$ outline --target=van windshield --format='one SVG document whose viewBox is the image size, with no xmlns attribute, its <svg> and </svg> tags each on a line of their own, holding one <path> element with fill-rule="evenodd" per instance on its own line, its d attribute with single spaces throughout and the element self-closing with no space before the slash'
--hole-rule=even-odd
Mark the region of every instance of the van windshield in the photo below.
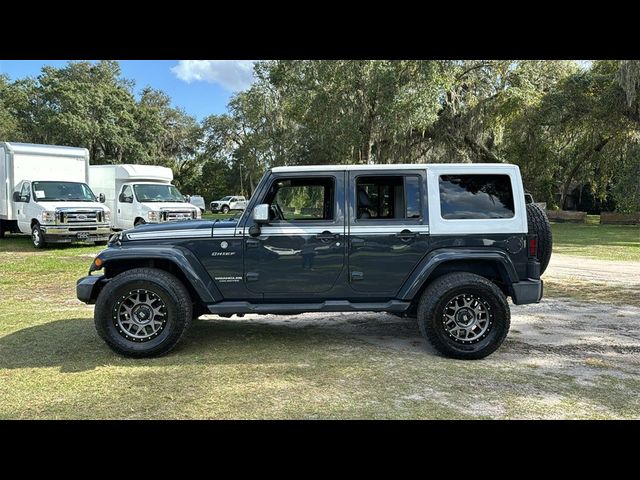
<svg viewBox="0 0 640 480">
<path fill-rule="evenodd" d="M 185 201 L 184 197 L 176 187 L 172 185 L 150 184 L 135 184 L 133 187 L 137 198 L 139 202 L 177 202 L 184 203 Z"/>
<path fill-rule="evenodd" d="M 97 202 L 96 198 L 90 188 L 85 183 L 69 182 L 43 181 L 32 181 L 33 197 L 36 201 L 68 201 Z"/>
</svg>

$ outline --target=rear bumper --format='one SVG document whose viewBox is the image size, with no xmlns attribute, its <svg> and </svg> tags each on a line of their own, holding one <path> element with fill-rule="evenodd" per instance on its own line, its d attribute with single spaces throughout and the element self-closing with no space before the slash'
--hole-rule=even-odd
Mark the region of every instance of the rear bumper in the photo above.
<svg viewBox="0 0 640 480">
<path fill-rule="evenodd" d="M 529 279 L 521 281 L 512 284 L 512 299 L 514 304 L 519 305 L 533 303 L 538 303 L 542 297 L 543 293 L 543 281 L 539 279 Z"/>
<path fill-rule="evenodd" d="M 77 241 L 107 241 L 111 233 L 111 227 L 108 225 L 86 226 L 71 226 L 65 225 L 61 226 L 55 225 L 41 225 L 41 229 L 46 237 L 46 241 L 50 243 L 63 243 Z"/>
<path fill-rule="evenodd" d="M 78 300 L 88 304 L 94 304 L 101 289 L 109 281 L 103 276 L 90 276 L 92 275 L 78 279 L 76 285 L 76 293 Z"/>
</svg>

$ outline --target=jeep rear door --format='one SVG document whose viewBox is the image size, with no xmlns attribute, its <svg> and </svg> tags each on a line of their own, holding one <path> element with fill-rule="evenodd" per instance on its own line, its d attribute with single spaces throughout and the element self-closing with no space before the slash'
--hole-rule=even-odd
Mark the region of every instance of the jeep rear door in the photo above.
<svg viewBox="0 0 640 480">
<path fill-rule="evenodd" d="M 245 280 L 247 289 L 271 298 L 287 298 L 291 294 L 315 294 L 328 291 L 334 286 L 345 266 L 345 176 L 344 172 L 290 172 L 271 175 L 268 188 L 261 195 L 256 204 L 270 204 L 271 219 L 268 225 L 262 225 L 260 236 L 248 236 L 248 226 L 245 230 Z"/>
<path fill-rule="evenodd" d="M 428 236 L 426 174 L 424 170 L 398 170 L 350 171 L 348 182 L 349 208 L 349 250 L 348 255 L 349 281 L 352 289 L 365 296 L 393 296 L 401 287 L 403 283 L 428 250 Z"/>
</svg>

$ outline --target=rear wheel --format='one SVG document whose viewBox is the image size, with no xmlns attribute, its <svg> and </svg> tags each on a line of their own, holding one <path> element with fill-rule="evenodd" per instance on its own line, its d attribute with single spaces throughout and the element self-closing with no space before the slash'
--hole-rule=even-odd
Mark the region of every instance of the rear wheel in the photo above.
<svg viewBox="0 0 640 480">
<path fill-rule="evenodd" d="M 35 223 L 32 228 L 32 242 L 33 246 L 37 249 L 41 249 L 46 246 L 45 237 L 39 224 Z"/>
<path fill-rule="evenodd" d="M 478 359 L 483 358 L 495 351 L 503 342 L 508 332 L 510 324 L 510 311 L 505 295 L 495 284 L 483 277 L 469 273 L 450 273 L 435 280 L 423 293 L 418 308 L 418 323 L 423 336 L 432 344 L 434 348 L 447 357 L 462 359 Z"/>
<path fill-rule="evenodd" d="M 192 301 L 185 287 L 176 277 L 165 271 L 151 268 L 135 268 L 116 276 L 104 287 L 97 299 L 95 308 L 94 319 L 97 332 L 110 348 L 121 355 L 138 358 L 164 355 L 173 349 L 192 322 Z"/>
<path fill-rule="evenodd" d="M 134 227 L 145 224 L 146 222 L 145 220 L 141 218 L 137 218 L 134 223 Z"/>
</svg>

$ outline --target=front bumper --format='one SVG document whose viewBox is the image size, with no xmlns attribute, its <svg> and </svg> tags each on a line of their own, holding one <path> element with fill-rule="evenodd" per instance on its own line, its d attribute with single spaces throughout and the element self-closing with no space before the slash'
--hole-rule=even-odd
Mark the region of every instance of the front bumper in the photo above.
<svg viewBox="0 0 640 480">
<path fill-rule="evenodd" d="M 78 280 L 76 284 L 76 294 L 78 299 L 83 302 L 89 304 L 95 304 L 96 299 L 102 288 L 108 281 L 103 275 L 99 276 L 97 275 L 93 276 L 89 275 Z"/>
<path fill-rule="evenodd" d="M 75 241 L 108 241 L 111 231 L 110 225 L 106 224 L 89 226 L 75 225 L 41 225 L 41 229 L 45 236 L 47 242 L 52 243 L 69 243 Z"/>
<path fill-rule="evenodd" d="M 539 302 L 543 295 L 543 281 L 540 279 L 530 279 L 521 281 L 512 284 L 512 300 L 514 304 L 519 305 L 533 303 L 539 303 Z"/>
</svg>

